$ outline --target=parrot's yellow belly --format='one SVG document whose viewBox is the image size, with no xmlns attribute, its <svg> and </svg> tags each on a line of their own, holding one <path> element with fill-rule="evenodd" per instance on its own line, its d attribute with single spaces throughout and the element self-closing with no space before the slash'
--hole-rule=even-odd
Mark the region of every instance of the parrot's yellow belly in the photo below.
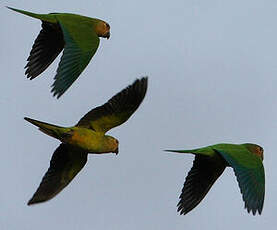
<svg viewBox="0 0 277 230">
<path fill-rule="evenodd" d="M 113 150 L 108 146 L 106 139 L 106 136 L 101 133 L 94 132 L 94 131 L 89 129 L 83 128 L 73 128 L 71 134 L 69 138 L 67 138 L 66 142 L 72 145 L 77 146 L 89 152 L 95 153 L 99 153 L 110 152 Z"/>
</svg>

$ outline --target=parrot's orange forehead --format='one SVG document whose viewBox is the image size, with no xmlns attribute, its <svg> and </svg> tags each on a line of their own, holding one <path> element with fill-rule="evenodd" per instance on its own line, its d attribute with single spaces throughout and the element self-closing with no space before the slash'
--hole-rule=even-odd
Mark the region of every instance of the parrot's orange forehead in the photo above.
<svg viewBox="0 0 277 230">
<path fill-rule="evenodd" d="M 249 143 L 245 143 L 246 148 L 252 153 L 254 154 L 263 160 L 264 157 L 263 154 L 264 151 L 262 147 L 256 144 Z"/>
<path fill-rule="evenodd" d="M 264 151 L 262 147 L 258 145 L 252 145 L 252 151 L 250 151 L 259 157 L 263 160 L 263 153 Z"/>
<path fill-rule="evenodd" d="M 261 157 L 262 161 L 264 157 L 263 154 L 264 151 L 263 148 L 257 145 L 256 148 L 256 152 L 259 157 Z"/>
</svg>

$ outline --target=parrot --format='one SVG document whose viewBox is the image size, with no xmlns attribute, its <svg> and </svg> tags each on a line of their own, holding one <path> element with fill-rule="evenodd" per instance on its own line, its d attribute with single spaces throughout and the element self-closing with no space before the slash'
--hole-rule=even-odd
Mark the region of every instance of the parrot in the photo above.
<svg viewBox="0 0 277 230">
<path fill-rule="evenodd" d="M 257 211 L 261 215 L 264 203 L 265 189 L 265 174 L 263 164 L 263 148 L 256 144 L 249 143 L 237 144 L 222 143 L 200 148 L 189 150 L 166 150 L 164 151 L 179 153 L 190 153 L 195 155 L 193 165 L 186 178 L 184 184 L 177 206 L 177 212 L 180 212 L 180 215 L 185 215 L 198 205 L 206 195 L 216 180 L 223 172 L 226 167 L 232 167 L 236 176 L 242 197 L 245 204 L 245 207 L 249 213 L 255 215 Z"/>
<path fill-rule="evenodd" d="M 126 122 L 137 109 L 142 102 L 146 94 L 148 83 L 148 77 L 142 77 L 141 79 L 137 79 L 130 85 L 114 96 L 106 103 L 93 109 L 83 116 L 75 126 L 69 127 L 62 127 L 43 122 L 26 117 L 24 119 L 36 126 L 44 133 L 61 141 L 62 142 L 53 153 L 48 170 L 43 177 L 41 182 L 37 190 L 27 204 L 30 205 L 50 200 L 66 187 L 84 166 L 86 164 L 88 153 L 96 154 L 113 153 L 118 154 L 119 141 L 115 138 L 105 134 L 109 130 Z"/>
<path fill-rule="evenodd" d="M 51 92 L 58 98 L 63 95 L 84 70 L 96 52 L 98 48 L 100 41 L 99 37 L 110 39 L 110 25 L 104 21 L 96 18 L 92 18 L 80 15 L 68 13 L 61 13 L 39 14 L 34 13 L 9 7 L 8 8 L 19 13 L 41 20 L 42 22 L 41 26 L 42 28 L 33 45 L 29 56 L 27 60 L 25 75 L 31 80 L 35 78 L 43 72 L 56 58 L 63 49 L 63 54 L 59 63 L 52 87 Z"/>
</svg>

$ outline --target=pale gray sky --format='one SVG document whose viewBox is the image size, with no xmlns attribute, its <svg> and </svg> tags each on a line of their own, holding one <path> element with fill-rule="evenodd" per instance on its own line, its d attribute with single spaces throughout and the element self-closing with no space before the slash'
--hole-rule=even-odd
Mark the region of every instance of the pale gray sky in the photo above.
<svg viewBox="0 0 277 230">
<path fill-rule="evenodd" d="M 262 229 L 272 230 L 276 228 L 277 182 L 277 141 L 277 50 L 276 41 L 277 1 L 240 0 L 214 0 L 204 1 L 196 0 L 148 1 L 117 0 L 41 1 L 6 1 L 0 3 L 2 27 L 0 39 L 1 47 L 0 58 L 2 78 L 0 102 L 2 119 L 1 125 L 2 161 L 0 169 L 1 181 L 0 202 L 1 206 L 0 227 L 5 230 L 58 229 L 152 230 L 185 229 Z M 145 100 L 129 121 L 108 133 L 120 140 L 120 151 L 118 156 L 110 154 L 100 156 L 90 155 L 87 164 L 70 185 L 51 201 L 30 207 L 25 205 L 37 188 L 49 165 L 49 161 L 59 142 L 45 135 L 22 119 L 26 116 L 64 126 L 73 125 L 93 107 L 103 104 L 112 96 L 144 74 L 149 76 L 149 87 Z M 101 39 L 101 45 L 93 60 L 72 87 L 58 101 L 49 93 L 59 58 L 37 79 L 29 82 L 24 75 L 24 67 L 32 45 L 40 30 L 40 21 L 8 10 L 4 5 L 39 13 L 60 12 L 70 12 L 103 19 L 111 25 L 111 40 Z M 263 213 L 259 216 L 251 216 L 245 209 L 233 171 L 227 169 L 202 202 L 186 216 L 179 216 L 176 207 L 185 177 L 192 166 L 193 156 L 162 152 L 168 148 L 193 148 L 222 142 L 238 143 L 251 142 L 259 144 L 265 148 L 266 195 Z"/>
</svg>

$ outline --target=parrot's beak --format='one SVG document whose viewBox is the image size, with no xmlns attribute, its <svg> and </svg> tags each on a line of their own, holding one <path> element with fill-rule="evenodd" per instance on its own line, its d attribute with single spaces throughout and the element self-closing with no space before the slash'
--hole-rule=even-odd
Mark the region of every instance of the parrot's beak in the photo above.
<svg viewBox="0 0 277 230">
<path fill-rule="evenodd" d="M 110 37 L 110 32 L 108 32 L 105 36 L 105 38 L 109 39 Z"/>
<path fill-rule="evenodd" d="M 118 148 L 113 152 L 117 155 L 119 153 L 119 149 Z"/>
</svg>

